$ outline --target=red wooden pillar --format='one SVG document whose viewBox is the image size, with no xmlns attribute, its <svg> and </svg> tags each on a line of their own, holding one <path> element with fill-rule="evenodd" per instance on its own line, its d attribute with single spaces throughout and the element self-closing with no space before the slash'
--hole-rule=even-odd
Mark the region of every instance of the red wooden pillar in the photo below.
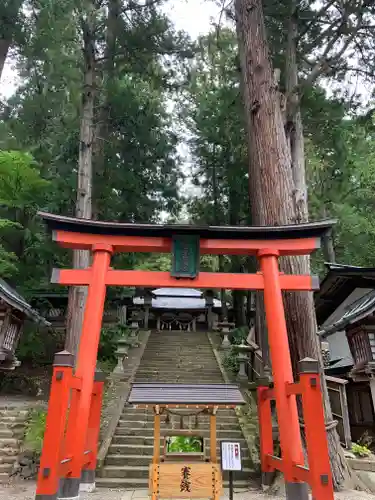
<svg viewBox="0 0 375 500">
<path fill-rule="evenodd" d="M 300 382 L 302 397 L 303 414 L 305 423 L 305 430 L 308 458 L 310 474 L 309 475 L 313 499 L 320 500 L 333 500 L 334 496 L 332 477 L 330 466 L 328 446 L 325 425 L 324 413 L 318 362 L 309 358 L 305 358 L 299 362 Z"/>
<path fill-rule="evenodd" d="M 304 460 L 298 414 L 295 395 L 287 396 L 287 385 L 294 382 L 289 348 L 289 344 L 280 281 L 280 276 L 278 262 L 279 252 L 273 249 L 265 250 L 258 251 L 258 256 L 264 279 L 264 300 L 273 377 L 275 398 L 281 450 L 288 498 L 302 500 L 308 497 L 305 485 L 300 484 L 287 484 L 296 482 L 294 477 L 293 464 L 304 465 Z"/>
<path fill-rule="evenodd" d="M 72 451 L 71 472 L 69 477 L 65 479 L 64 494 L 61 498 L 78 499 L 80 482 L 85 453 L 93 389 L 98 347 L 99 343 L 106 292 L 106 275 L 109 268 L 111 255 L 114 249 L 111 245 L 100 244 L 93 247 L 93 262 L 90 271 L 90 279 L 80 341 L 75 375 L 81 382 L 78 409 L 78 417 L 75 422 L 70 422 L 67 434 L 73 433 L 73 442 L 66 444 Z M 69 428 L 73 425 L 74 432 Z"/>
<path fill-rule="evenodd" d="M 262 484 L 266 485 L 270 485 L 270 478 L 275 469 L 270 466 L 266 455 L 273 455 L 273 450 L 274 446 L 273 441 L 272 416 L 271 407 L 271 400 L 267 397 L 269 389 L 269 387 L 260 385 L 257 389 L 258 403 L 259 429 L 261 460 L 262 480 Z"/>
<path fill-rule="evenodd" d="M 94 387 L 91 404 L 87 435 L 86 449 L 88 453 L 88 461 L 82 471 L 81 478 L 80 491 L 87 492 L 91 492 L 95 490 L 95 472 L 97 464 L 98 443 L 99 439 L 101 414 L 102 403 L 105 379 L 105 374 L 97 369 L 95 373 L 94 383 Z"/>
<path fill-rule="evenodd" d="M 58 494 L 60 479 L 60 465 L 63 453 L 64 441 L 64 433 L 65 429 L 73 367 L 74 365 L 74 356 L 66 351 L 55 354 L 54 364 L 48 409 L 40 466 L 37 482 L 36 495 L 36 500 L 55 500 Z"/>
</svg>

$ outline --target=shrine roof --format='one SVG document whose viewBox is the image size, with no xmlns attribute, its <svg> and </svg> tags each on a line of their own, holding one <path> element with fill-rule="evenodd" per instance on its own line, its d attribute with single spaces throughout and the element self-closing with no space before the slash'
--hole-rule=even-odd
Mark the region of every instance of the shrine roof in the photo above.
<svg viewBox="0 0 375 500">
<path fill-rule="evenodd" d="M 0 298 L 7 304 L 13 308 L 23 313 L 27 317 L 33 321 L 49 326 L 51 324 L 43 318 L 36 310 L 32 308 L 30 304 L 13 288 L 10 285 L 0 278 Z"/>
<path fill-rule="evenodd" d="M 375 289 L 375 268 L 368 268 L 356 266 L 344 265 L 330 263 L 326 263 L 327 273 L 321 282 L 319 290 L 314 294 L 314 299 L 318 323 L 321 326 L 350 295 L 356 289 L 364 289 L 363 297 L 367 294 L 366 289 Z"/>
<path fill-rule="evenodd" d="M 229 405 L 241 405 L 246 403 L 236 384 L 193 384 L 189 385 L 181 384 L 139 383 L 134 383 L 132 387 L 128 400 L 129 404 L 140 405 L 206 405 L 210 406 Z"/>
<path fill-rule="evenodd" d="M 110 222 L 101 221 L 63 216 L 39 211 L 39 215 L 51 231 L 62 231 L 77 232 L 89 234 L 97 234 L 131 236 L 162 237 L 170 237 L 174 235 L 194 235 L 208 239 L 258 240 L 273 239 L 320 238 L 328 232 L 335 223 L 333 219 L 301 224 L 270 226 L 203 226 L 184 224 L 145 224 Z"/>
<path fill-rule="evenodd" d="M 207 308 L 206 300 L 202 291 L 196 289 L 180 288 L 159 288 L 152 291 L 151 307 L 154 309 L 179 310 L 203 310 Z M 135 305 L 145 305 L 144 297 L 136 297 L 132 299 Z M 213 308 L 221 308 L 222 305 L 220 300 L 213 298 Z"/>
<path fill-rule="evenodd" d="M 198 298 L 202 298 L 203 292 L 199 290 L 195 289 L 183 288 L 161 288 L 152 290 L 152 294 L 159 297 L 185 297 Z"/>
</svg>

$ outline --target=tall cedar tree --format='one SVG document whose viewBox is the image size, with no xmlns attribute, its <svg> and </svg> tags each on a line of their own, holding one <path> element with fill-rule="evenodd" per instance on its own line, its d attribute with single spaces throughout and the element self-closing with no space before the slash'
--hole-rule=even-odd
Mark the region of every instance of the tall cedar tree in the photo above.
<svg viewBox="0 0 375 500">
<path fill-rule="evenodd" d="M 249 148 L 249 187 L 252 210 L 252 220 L 254 225 L 277 225 L 298 223 L 298 203 L 291 165 L 291 155 L 284 127 L 284 119 L 280 104 L 280 95 L 272 68 L 266 34 L 261 0 L 236 0 L 235 9 L 243 83 L 243 96 L 247 121 Z M 294 363 L 307 356 L 322 361 L 317 333 L 312 293 L 285 293 L 285 307 L 292 359 Z M 331 426 L 328 431 L 329 449 L 335 487 L 340 488 L 351 476 L 335 428 Z M 283 272 L 304 275 L 310 263 L 306 259 L 292 256 L 284 258 L 281 264 Z M 332 422 L 332 415 L 326 385 L 323 380 L 323 394 L 326 420 L 328 424 Z"/>
<path fill-rule="evenodd" d="M 83 56 L 84 60 L 83 83 L 79 149 L 77 194 L 75 214 L 77 218 L 92 219 L 92 164 L 94 117 L 95 56 L 95 30 L 96 8 L 89 0 L 85 5 L 87 11 L 81 14 L 81 25 L 83 37 Z M 66 349 L 72 353 L 77 354 L 87 292 L 86 287 L 70 287 L 69 294 L 67 321 Z M 73 254 L 73 268 L 88 268 L 90 263 L 90 255 L 88 251 L 76 250 Z"/>
</svg>

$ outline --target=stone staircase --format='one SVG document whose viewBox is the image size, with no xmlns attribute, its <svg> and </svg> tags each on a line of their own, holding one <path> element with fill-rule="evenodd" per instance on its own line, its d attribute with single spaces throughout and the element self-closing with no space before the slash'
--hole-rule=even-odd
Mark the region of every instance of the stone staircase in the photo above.
<svg viewBox="0 0 375 500">
<path fill-rule="evenodd" d="M 29 412 L 28 409 L 16 408 L 0 408 L 0 482 L 6 482 L 9 480 L 9 476 L 12 472 L 17 461 L 21 444 L 25 430 L 26 421 Z"/>
<path fill-rule="evenodd" d="M 223 377 L 206 333 L 202 332 L 163 331 L 151 333 L 135 378 L 135 382 L 192 383 L 224 383 Z M 153 413 L 146 410 L 133 408 L 129 405 L 125 405 L 97 482 L 97 486 L 124 488 L 148 488 L 148 473 L 153 451 Z M 235 440 L 241 443 L 244 470 L 235 474 L 235 487 L 247 487 L 251 478 L 249 451 L 234 410 L 219 410 L 217 417 L 217 440 Z M 198 429 L 194 416 L 184 417 L 184 430 L 195 430 L 197 435 L 204 437 L 204 447 L 207 458 L 209 455 L 209 415 L 198 415 Z M 172 415 L 169 422 L 162 416 L 161 432 L 173 437 L 173 430 L 180 430 L 180 416 Z M 217 450 L 220 457 L 220 447 L 218 442 Z M 225 484 L 227 479 L 224 474 Z"/>
</svg>

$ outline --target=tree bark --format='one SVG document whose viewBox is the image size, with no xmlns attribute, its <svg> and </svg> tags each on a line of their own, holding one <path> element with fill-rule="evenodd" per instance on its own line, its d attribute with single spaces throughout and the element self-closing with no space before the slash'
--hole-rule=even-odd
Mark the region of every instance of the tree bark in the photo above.
<svg viewBox="0 0 375 500">
<path fill-rule="evenodd" d="M 300 218 L 296 202 L 295 187 L 291 165 L 292 161 L 284 126 L 284 120 L 280 105 L 280 98 L 277 85 L 274 78 L 270 60 L 261 0 L 236 0 L 235 5 L 237 28 L 239 39 L 243 81 L 244 103 L 247 122 L 249 147 L 249 177 L 250 197 L 252 201 L 252 218 L 254 225 L 277 225 L 298 223 Z M 308 356 L 319 360 L 322 367 L 319 342 L 316 332 L 316 321 L 312 293 L 285 293 L 285 308 L 292 359 L 295 368 L 299 359 Z M 346 463 L 335 428 L 328 431 L 329 450 L 332 468 L 334 485 L 338 488 L 346 483 L 350 476 L 350 472 Z M 302 274 L 309 270 L 309 263 L 307 259 L 295 257 L 288 257 L 281 260 L 282 270 L 287 273 Z M 332 416 L 324 377 L 322 377 L 323 393 L 326 421 L 332 423 Z"/>
<path fill-rule="evenodd" d="M 90 1 L 87 5 L 87 10 L 82 17 L 83 44 L 84 67 L 81 117 L 80 132 L 80 141 L 78 165 L 78 174 L 77 193 L 75 215 L 79 218 L 91 219 L 92 215 L 92 168 L 94 100 L 95 66 L 95 7 Z M 78 350 L 87 292 L 87 287 L 71 287 L 69 293 L 67 324 L 67 332 L 65 348 L 76 356 Z M 87 268 L 90 264 L 90 253 L 86 251 L 73 251 L 73 268 Z"/>
<path fill-rule="evenodd" d="M 106 31 L 106 41 L 101 82 L 104 87 L 104 97 L 103 101 L 99 106 L 99 113 L 97 119 L 95 130 L 95 136 L 93 153 L 94 189 L 93 214 L 94 219 L 100 218 L 105 210 L 105 194 L 108 184 L 108 176 L 109 174 L 106 163 L 105 147 L 108 141 L 110 134 L 110 97 L 114 76 L 116 47 L 119 17 L 121 10 L 121 5 L 119 0 L 110 0 L 108 7 L 108 11 Z"/>
<path fill-rule="evenodd" d="M 3 7 L 4 11 L 3 14 L 4 16 L 1 22 L 0 31 L 0 79 L 1 79 L 7 56 L 10 48 L 13 42 L 14 34 L 18 16 L 24 0 L 9 0 L 7 4 Z"/>
<path fill-rule="evenodd" d="M 303 128 L 300 104 L 300 97 L 298 94 L 298 76 L 297 53 L 298 21 L 297 4 L 297 0 L 290 0 L 290 15 L 288 25 L 288 35 L 285 66 L 286 90 L 286 119 L 285 130 L 291 153 L 291 163 L 294 186 L 294 199 L 296 215 L 296 222 L 308 222 L 307 190 L 305 168 L 305 162 L 304 141 Z"/>
</svg>

